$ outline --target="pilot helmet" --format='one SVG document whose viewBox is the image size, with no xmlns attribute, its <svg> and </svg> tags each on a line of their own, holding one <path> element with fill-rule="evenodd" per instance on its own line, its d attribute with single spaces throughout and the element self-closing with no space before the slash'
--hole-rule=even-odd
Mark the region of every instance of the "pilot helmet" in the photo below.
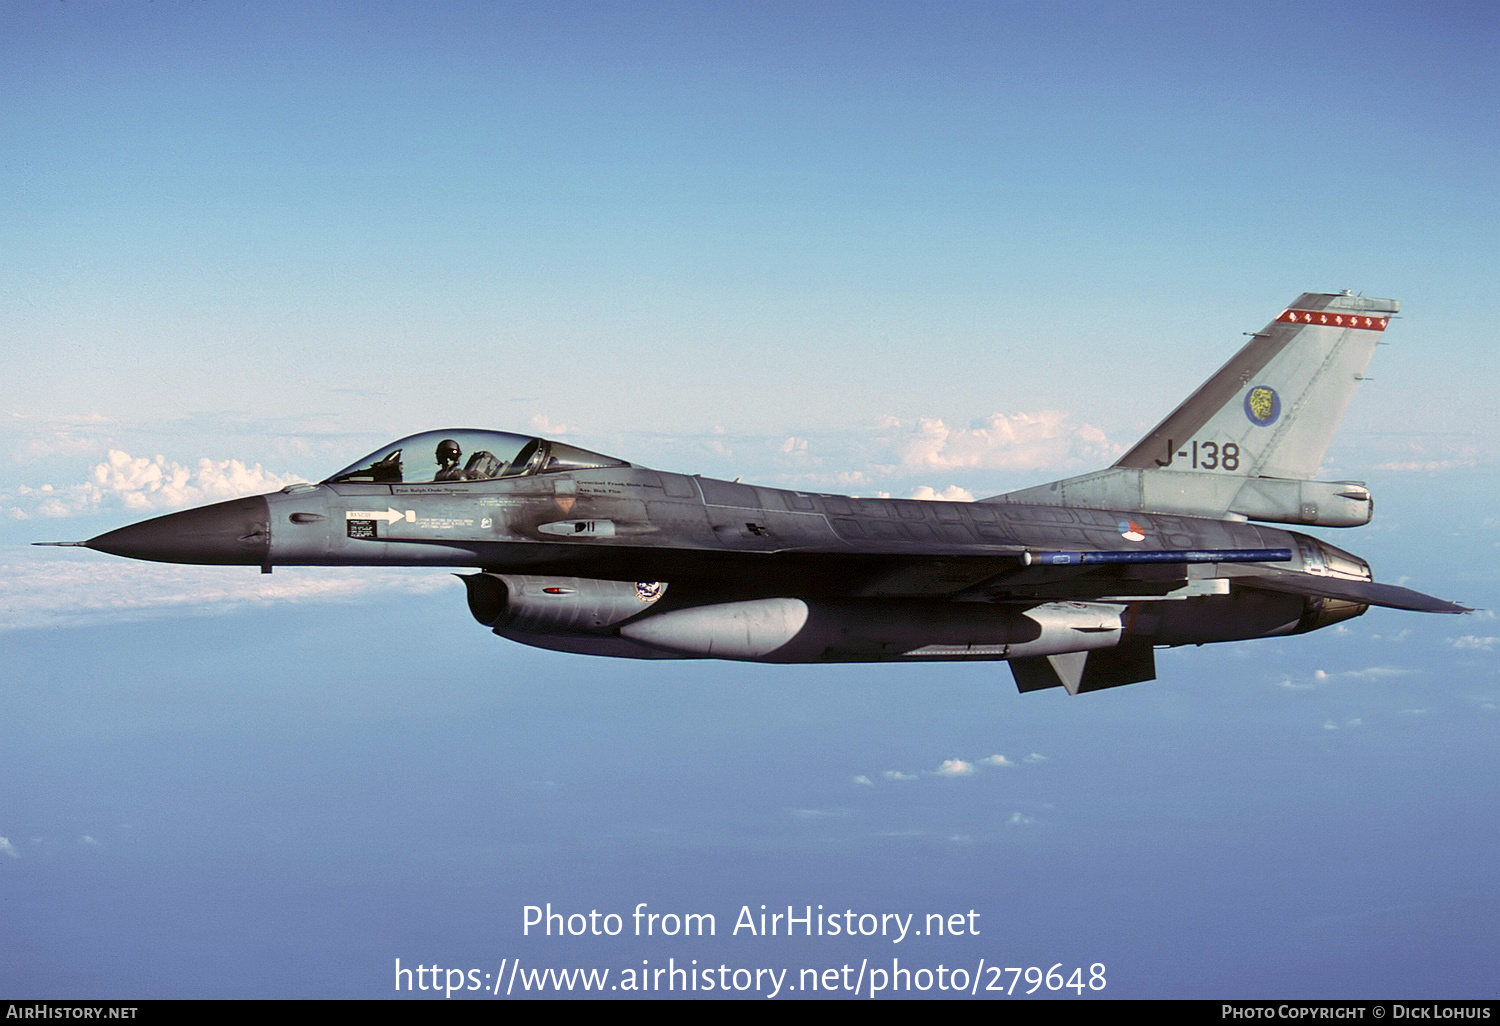
<svg viewBox="0 0 1500 1026">
<path fill-rule="evenodd" d="M 461 449 L 457 442 L 451 439 L 444 439 L 437 444 L 436 457 L 440 463 L 455 461 L 461 456 Z"/>
</svg>

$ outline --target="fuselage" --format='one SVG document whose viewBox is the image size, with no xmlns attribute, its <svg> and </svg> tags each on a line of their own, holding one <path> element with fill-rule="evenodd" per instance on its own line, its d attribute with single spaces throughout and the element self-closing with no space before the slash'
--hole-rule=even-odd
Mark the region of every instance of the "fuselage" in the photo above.
<svg viewBox="0 0 1500 1026">
<path fill-rule="evenodd" d="M 1009 659 L 1110 647 L 1129 637 L 1162 646 L 1235 640 L 1311 630 L 1364 612 L 1363 604 L 1235 589 L 1208 569 L 1174 561 L 1186 552 L 1284 552 L 1289 569 L 1370 579 L 1364 561 L 1299 533 L 1244 522 L 1040 505 L 863 498 L 779 489 L 623 465 L 477 481 L 409 482 L 328 481 L 167 516 L 93 540 L 96 549 L 167 561 L 274 566 L 432 566 L 478 568 L 469 588 L 473 615 L 502 636 L 543 647 L 641 657 L 700 656 L 794 662 L 860 659 Z M 1082 572 L 1069 557 L 1086 552 L 1165 560 Z M 642 584 L 660 586 L 648 603 L 637 596 Z"/>
</svg>

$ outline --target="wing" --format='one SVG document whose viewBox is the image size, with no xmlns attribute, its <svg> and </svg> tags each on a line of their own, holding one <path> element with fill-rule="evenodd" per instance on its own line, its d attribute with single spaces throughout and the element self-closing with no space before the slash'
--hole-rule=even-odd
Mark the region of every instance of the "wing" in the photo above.
<svg viewBox="0 0 1500 1026">
<path fill-rule="evenodd" d="M 1126 601 L 1164 596 L 1201 582 L 1228 578 L 1243 588 L 1333 598 L 1412 611 L 1457 613 L 1469 611 L 1466 607 L 1398 586 L 1291 571 L 1267 565 L 1292 559 L 1288 549 L 1100 550 L 1044 550 L 1014 545 L 968 546 L 961 550 L 942 546 L 890 545 L 890 550 L 853 553 L 790 549 L 750 552 L 591 546 L 586 544 L 554 547 L 532 545 L 496 554 L 495 565 L 515 570 L 525 557 L 526 572 L 623 580 L 668 580 L 679 595 L 822 597 L 902 597 L 1001 602 L 1116 599 Z"/>
<path fill-rule="evenodd" d="M 958 599 L 998 601 L 1034 599 L 1136 599 L 1162 595 L 1186 587 L 1193 581 L 1229 580 L 1242 587 L 1287 594 L 1329 598 L 1409 611 L 1456 614 L 1473 611 L 1468 607 L 1396 585 L 1286 570 L 1264 564 L 1289 561 L 1291 550 L 1258 549 L 1162 551 L 1029 551 L 1022 553 L 1017 563 L 953 596 Z M 905 576 L 914 578 L 920 571 L 907 569 Z"/>
</svg>

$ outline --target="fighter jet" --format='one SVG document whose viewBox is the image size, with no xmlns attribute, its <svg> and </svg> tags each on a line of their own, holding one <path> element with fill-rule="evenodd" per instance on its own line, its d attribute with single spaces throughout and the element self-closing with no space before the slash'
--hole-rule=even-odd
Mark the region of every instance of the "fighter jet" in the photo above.
<svg viewBox="0 0 1500 1026">
<path fill-rule="evenodd" d="M 555 440 L 477 429 L 433 430 L 388 443 L 320 482 L 154 518 L 77 544 L 120 556 L 177 563 L 274 566 L 417 566 L 474 568 L 463 578 L 473 619 L 505 639 L 562 652 L 645 659 L 707 658 L 782 663 L 1007 660 L 1021 692 L 1060 687 L 1073 694 L 1155 679 L 1157 648 L 1308 633 L 1361 615 L 1372 605 L 1424 612 L 1465 613 L 1463 606 L 1373 580 L 1368 562 L 1321 539 L 1271 524 L 1345 529 L 1370 522 L 1373 498 L 1363 482 L 1315 480 L 1327 448 L 1398 303 L 1346 294 L 1302 294 L 1114 465 L 1097 472 L 967 503 L 865 498 L 765 487 L 651 469 Z"/>
</svg>

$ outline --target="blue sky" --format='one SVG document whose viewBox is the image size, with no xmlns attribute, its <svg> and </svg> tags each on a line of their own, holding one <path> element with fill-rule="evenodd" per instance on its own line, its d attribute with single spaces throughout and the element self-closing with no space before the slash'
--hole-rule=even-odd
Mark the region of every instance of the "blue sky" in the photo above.
<svg viewBox="0 0 1500 1026">
<path fill-rule="evenodd" d="M 1163 653 L 1159 682 L 1081 698 L 1015 694 L 1004 666 L 881 668 L 626 664 L 532 651 L 493 638 L 467 618 L 457 584 L 441 573 L 176 569 L 29 546 L 29 541 L 88 537 L 141 516 L 323 476 L 388 438 L 449 424 L 540 432 L 666 469 L 859 494 L 982 496 L 1106 465 L 1301 291 L 1351 289 L 1404 302 L 1324 471 L 1372 484 L 1376 523 L 1330 539 L 1371 559 L 1380 578 L 1495 608 L 1497 305 L 1495 8 L 1485 4 L 1092 5 L 1088 4 L 19 4 L 0 9 L 0 317 L 8 344 L 0 395 L 0 811 L 0 944 L 19 953 L 0 990 L 18 996 L 387 995 L 393 963 L 627 965 L 670 957 L 815 968 L 865 958 L 1109 965 L 1111 996 L 1493 996 L 1496 953 L 1494 620 L 1377 613 L 1313 637 Z M 661 942 L 521 937 L 520 907 L 549 900 L 557 907 L 733 912 L 761 902 L 920 913 L 979 909 L 985 934 L 902 950 L 871 942 Z"/>
</svg>

